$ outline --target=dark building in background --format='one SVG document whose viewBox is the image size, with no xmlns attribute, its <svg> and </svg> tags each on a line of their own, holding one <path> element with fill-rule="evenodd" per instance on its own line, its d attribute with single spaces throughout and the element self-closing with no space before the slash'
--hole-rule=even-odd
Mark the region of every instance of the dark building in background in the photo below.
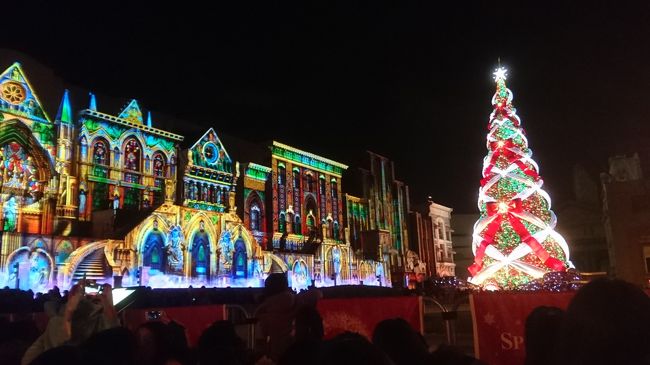
<svg viewBox="0 0 650 365">
<path fill-rule="evenodd" d="M 637 153 L 631 157 L 621 156 L 609 158 L 609 172 L 601 174 L 601 179 L 603 191 L 603 207 L 604 225 L 609 253 L 610 273 L 617 277 L 648 288 L 650 281 L 650 181 L 643 178 L 640 159 Z"/>
<path fill-rule="evenodd" d="M 469 277 L 468 267 L 473 263 L 474 255 L 472 251 L 473 229 L 474 225 L 480 216 L 477 212 L 473 214 L 454 214 L 454 227 L 452 235 L 453 244 L 455 255 L 454 254 L 455 272 L 457 277 L 465 280 Z"/>
<path fill-rule="evenodd" d="M 560 203 L 555 210 L 558 217 L 557 230 L 564 236 L 570 247 L 570 259 L 576 268 L 582 272 L 608 272 L 609 260 L 603 220 L 603 211 L 601 207 L 599 196 L 599 189 L 597 184 L 582 166 L 576 165 L 573 172 L 573 182 L 574 198 Z"/>
</svg>

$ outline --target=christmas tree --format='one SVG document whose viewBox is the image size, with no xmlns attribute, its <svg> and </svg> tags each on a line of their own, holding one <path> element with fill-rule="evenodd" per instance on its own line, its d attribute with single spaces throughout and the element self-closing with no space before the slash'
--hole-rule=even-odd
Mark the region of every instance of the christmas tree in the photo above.
<svg viewBox="0 0 650 365">
<path fill-rule="evenodd" d="M 555 231 L 556 217 L 551 210 L 551 199 L 543 189 L 538 167 L 532 156 L 521 122 L 512 104 L 513 94 L 506 86 L 506 70 L 500 67 L 494 73 L 496 92 L 492 99 L 493 111 L 489 118 L 487 141 L 488 153 L 484 160 L 478 203 L 480 217 L 474 226 L 472 247 L 475 257 L 474 263 L 469 267 L 471 282 L 488 289 L 515 289 L 543 276 L 546 272 L 563 271 L 570 267 L 568 246 L 562 236 Z"/>
</svg>

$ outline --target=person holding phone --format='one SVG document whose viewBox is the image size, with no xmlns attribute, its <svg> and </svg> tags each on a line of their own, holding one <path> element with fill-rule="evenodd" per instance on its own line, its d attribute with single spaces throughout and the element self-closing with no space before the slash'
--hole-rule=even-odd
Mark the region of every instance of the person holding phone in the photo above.
<svg viewBox="0 0 650 365">
<path fill-rule="evenodd" d="M 86 293 L 86 283 L 82 280 L 70 290 L 67 300 L 50 319 L 44 333 L 32 344 L 23 357 L 21 364 L 26 365 L 42 353 L 52 348 L 67 344 L 79 344 L 94 334 L 103 330 L 115 327 L 119 325 L 117 314 L 113 305 L 112 290 L 111 285 L 105 284 L 96 291 Z"/>
</svg>

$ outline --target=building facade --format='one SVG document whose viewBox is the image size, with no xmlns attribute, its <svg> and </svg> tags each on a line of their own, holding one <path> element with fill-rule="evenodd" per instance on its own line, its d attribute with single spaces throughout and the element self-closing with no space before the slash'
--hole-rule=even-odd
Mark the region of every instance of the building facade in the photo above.
<svg viewBox="0 0 650 365">
<path fill-rule="evenodd" d="M 348 165 L 275 141 L 254 150 L 237 143 L 228 145 L 212 127 L 195 140 L 157 127 L 151 112 L 145 112 L 134 98 L 115 113 L 98 108 L 98 98 L 91 93 L 87 104 L 74 108 L 71 92 L 64 91 L 54 120 L 49 117 L 20 64 L 15 63 L 0 75 L 0 196 L 2 227 L 0 238 L 0 284 L 42 290 L 55 285 L 66 287 L 83 278 L 104 281 L 119 278 L 126 285 L 149 285 L 155 287 L 198 285 L 223 286 L 259 286 L 270 272 L 287 272 L 293 287 L 348 284 L 403 285 L 407 273 L 421 267 L 418 258 L 432 255 L 411 241 L 407 224 L 409 198 L 407 185 L 395 178 L 393 161 L 374 153 L 368 153 L 366 168 L 358 170 L 358 194 L 344 194 L 343 177 Z M 452 257 L 450 243 L 442 237 L 433 244 Z M 441 219 L 449 225 L 440 206 Z"/>
<path fill-rule="evenodd" d="M 603 194 L 603 212 L 610 264 L 609 273 L 614 276 L 644 287 L 650 287 L 650 227 L 647 223 L 650 219 L 650 181 L 643 178 L 640 157 L 636 154 L 630 157 L 626 156 L 613 157 L 609 159 L 609 171 L 601 175 Z"/>
</svg>

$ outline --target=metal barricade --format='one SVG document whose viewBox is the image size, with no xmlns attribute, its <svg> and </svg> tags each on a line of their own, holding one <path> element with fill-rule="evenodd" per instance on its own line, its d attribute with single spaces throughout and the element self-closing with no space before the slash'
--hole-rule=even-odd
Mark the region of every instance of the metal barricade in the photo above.
<svg viewBox="0 0 650 365">
<path fill-rule="evenodd" d="M 455 323 L 457 316 L 457 305 L 454 305 L 452 310 L 450 310 L 444 305 L 434 298 L 426 296 L 421 297 L 424 303 L 428 302 L 432 303 L 440 309 L 442 318 L 445 328 L 446 338 L 449 345 L 456 345 Z M 425 313 L 425 306 L 422 306 L 422 318 L 424 318 Z"/>
<path fill-rule="evenodd" d="M 244 306 L 232 304 L 227 304 L 229 305 L 225 305 L 226 311 L 226 319 L 231 321 L 236 326 L 246 326 L 247 328 L 246 342 L 249 349 L 254 349 L 255 345 L 255 326 L 257 322 L 255 318 L 251 316 Z M 238 313 L 241 315 L 239 317 L 235 317 L 234 313 Z"/>
</svg>

